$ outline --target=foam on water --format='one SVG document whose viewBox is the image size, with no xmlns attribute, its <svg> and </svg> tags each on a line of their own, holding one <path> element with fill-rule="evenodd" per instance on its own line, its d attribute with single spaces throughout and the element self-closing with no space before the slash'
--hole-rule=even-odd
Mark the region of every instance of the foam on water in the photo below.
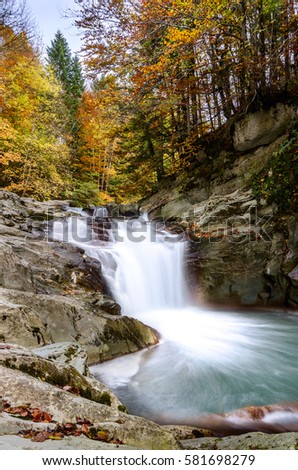
<svg viewBox="0 0 298 470">
<path fill-rule="evenodd" d="M 109 232 L 110 242 L 102 244 L 93 239 L 92 230 L 83 218 L 68 223 L 68 241 L 84 248 L 87 254 L 101 261 L 104 275 L 114 298 L 122 307 L 123 313 L 137 318 L 161 332 L 161 343 L 156 347 L 95 366 L 91 370 L 97 377 L 111 387 L 132 413 L 158 420 L 160 416 L 167 415 L 170 422 L 174 418 L 187 419 L 195 415 L 208 412 L 220 413 L 250 405 L 260 405 L 298 399 L 298 368 L 297 364 L 298 348 L 298 319 L 294 316 L 264 313 L 223 312 L 203 309 L 189 304 L 189 299 L 185 283 L 184 262 L 186 243 L 176 235 L 171 235 L 161 228 L 151 225 L 145 217 L 140 220 L 128 221 L 114 221 Z M 54 238 L 62 240 L 63 228 L 54 225 Z M 77 231 L 76 235 L 71 234 L 73 230 Z"/>
</svg>

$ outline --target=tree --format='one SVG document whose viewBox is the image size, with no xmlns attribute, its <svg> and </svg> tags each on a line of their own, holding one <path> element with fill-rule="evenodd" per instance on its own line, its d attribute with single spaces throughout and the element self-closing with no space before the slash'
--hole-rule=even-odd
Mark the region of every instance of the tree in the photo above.
<svg viewBox="0 0 298 470">
<path fill-rule="evenodd" d="M 51 43 L 51 46 L 47 48 L 47 61 L 50 69 L 62 87 L 63 93 L 63 99 L 68 112 L 67 129 L 72 138 L 71 144 L 73 156 L 73 164 L 79 160 L 79 153 L 80 143 L 78 135 L 80 124 L 77 116 L 80 103 L 85 87 L 85 81 L 83 75 L 83 71 L 79 60 L 77 56 L 72 56 L 70 49 L 66 40 L 60 31 L 57 31 L 54 39 Z"/>
<path fill-rule="evenodd" d="M 113 73 L 131 93 L 131 109 L 135 109 L 137 114 L 148 117 L 149 109 L 150 119 L 141 119 L 144 136 L 150 137 L 151 143 L 166 150 L 156 161 L 157 171 L 161 169 L 161 162 L 171 159 L 173 165 L 162 165 L 168 172 L 177 167 L 177 159 L 183 166 L 197 151 L 200 137 L 206 133 L 214 131 L 234 116 L 270 104 L 271 100 L 280 99 L 285 100 L 295 96 L 297 88 L 297 6 L 295 0 L 183 0 L 143 0 L 139 2 L 102 2 L 98 0 L 82 3 L 77 0 L 78 7 L 76 25 L 84 31 L 84 48 L 86 66 L 93 77 L 97 74 Z M 156 160 L 156 153 L 150 143 L 152 160 Z M 154 129 L 158 121 L 160 133 Z"/>
<path fill-rule="evenodd" d="M 54 75 L 61 84 L 64 90 L 69 92 L 71 85 L 72 65 L 72 61 L 71 52 L 67 42 L 62 33 L 58 30 L 54 38 L 51 42 L 51 46 L 47 48 L 47 61 L 54 74 Z"/>
<path fill-rule="evenodd" d="M 1 151 L 0 166 L 0 183 L 2 187 L 14 191 L 23 196 L 33 196 L 40 200 L 55 197 L 61 197 L 70 186 L 70 182 L 67 173 L 67 164 L 69 160 L 69 150 L 66 143 L 64 105 L 60 97 L 60 89 L 54 77 L 46 73 L 36 53 L 30 44 L 24 32 L 22 36 L 22 48 L 12 51 L 10 47 L 14 32 L 10 27 L 4 28 L 3 54 L 1 58 L 1 69 L 3 73 L 1 104 L 2 110 L 0 121 Z"/>
</svg>

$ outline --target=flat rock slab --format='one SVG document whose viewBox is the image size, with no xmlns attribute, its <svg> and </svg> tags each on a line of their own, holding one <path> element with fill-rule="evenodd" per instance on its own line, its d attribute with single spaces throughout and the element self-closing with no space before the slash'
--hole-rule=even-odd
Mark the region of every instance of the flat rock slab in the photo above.
<svg viewBox="0 0 298 470">
<path fill-rule="evenodd" d="M 230 436 L 222 438 L 216 437 L 217 438 L 207 437 L 203 438 L 180 441 L 184 449 L 195 450 L 298 450 L 298 433 L 264 434 L 266 433 L 255 432 L 257 433 L 249 433 L 237 436 Z"/>
<path fill-rule="evenodd" d="M 158 425 L 143 418 L 125 414 L 112 408 L 72 394 L 65 391 L 57 387 L 19 371 L 0 366 L 0 387 L 3 399 L 12 406 L 16 406 L 20 405 L 20 399 L 24 403 L 30 404 L 31 408 L 37 408 L 52 415 L 53 419 L 59 423 L 76 422 L 77 417 L 85 418 L 92 422 L 96 428 L 100 428 L 107 432 L 111 437 L 113 441 L 118 440 L 130 446 L 146 449 L 167 450 L 180 449 L 181 447 L 178 442 L 170 432 L 163 429 Z"/>
<path fill-rule="evenodd" d="M 102 442 L 89 439 L 83 436 L 77 437 L 69 436 L 57 441 L 49 440 L 40 443 L 31 441 L 30 439 L 26 439 L 15 435 L 8 435 L 4 436 L 0 436 L 0 450 L 114 450 L 137 450 L 137 448 L 132 446 L 109 444 Z"/>
</svg>

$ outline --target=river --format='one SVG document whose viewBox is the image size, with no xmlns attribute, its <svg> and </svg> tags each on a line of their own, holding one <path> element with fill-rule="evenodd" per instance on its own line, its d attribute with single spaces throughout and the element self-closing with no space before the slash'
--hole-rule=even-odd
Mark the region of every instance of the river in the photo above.
<svg viewBox="0 0 298 470">
<path fill-rule="evenodd" d="M 132 413 L 161 422 L 188 421 L 193 417 L 206 413 L 222 413 L 249 405 L 259 405 L 298 400 L 298 316 L 275 312 L 243 312 L 217 311 L 192 305 L 185 282 L 184 261 L 187 243 L 180 235 L 170 234 L 161 227 L 151 224 L 145 216 L 138 220 L 116 221 L 108 228 L 109 242 L 102 244 L 90 237 L 90 228 L 82 218 L 76 219 L 75 228 L 80 237 L 71 238 L 68 233 L 68 241 L 84 247 L 87 254 L 101 261 L 105 278 L 114 299 L 121 305 L 123 314 L 135 317 L 158 330 L 161 335 L 160 344 L 149 349 L 91 367 L 92 374 L 111 388 Z M 54 236 L 61 239 L 61 229 L 57 225 Z"/>
</svg>

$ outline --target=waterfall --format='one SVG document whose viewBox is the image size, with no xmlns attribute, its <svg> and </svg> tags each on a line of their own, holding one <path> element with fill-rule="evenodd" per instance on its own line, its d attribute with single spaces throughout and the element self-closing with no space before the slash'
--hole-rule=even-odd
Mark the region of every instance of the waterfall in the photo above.
<svg viewBox="0 0 298 470">
<path fill-rule="evenodd" d="M 99 206 L 94 209 L 93 217 L 104 218 L 108 217 L 109 216 L 107 208 L 103 206 Z"/>
<path fill-rule="evenodd" d="M 163 231 L 157 233 L 148 221 L 142 218 L 137 220 L 123 221 L 116 221 L 111 232 L 111 243 L 101 250 L 95 248 L 89 250 L 90 255 L 97 258 L 102 262 L 104 275 L 114 298 L 122 307 L 123 314 L 135 315 L 143 311 L 170 307 L 177 308 L 186 304 L 186 291 L 184 285 L 184 258 L 185 242 L 179 240 L 177 236 L 171 236 Z M 110 256 L 110 262 L 107 261 Z"/>
<path fill-rule="evenodd" d="M 136 315 L 141 312 L 165 308 L 177 308 L 187 305 L 187 291 L 185 287 L 184 256 L 186 242 L 181 239 L 181 235 L 171 234 L 162 228 L 150 223 L 146 215 L 137 219 L 115 220 L 106 224 L 106 230 L 109 235 L 109 242 L 104 244 L 97 241 L 92 226 L 92 219 L 87 217 L 73 217 L 64 221 L 55 222 L 53 228 L 53 239 L 68 242 L 84 248 L 88 255 L 99 260 L 102 265 L 102 271 L 108 286 L 114 298 L 122 307 L 122 312 L 128 315 Z M 95 217 L 106 217 L 106 213 L 102 207 L 95 210 Z"/>
<path fill-rule="evenodd" d="M 186 243 L 180 235 L 168 233 L 161 225 L 149 223 L 146 217 L 133 220 L 103 220 L 99 231 L 93 226 L 94 218 L 84 217 L 83 212 L 80 217 L 74 217 L 67 221 L 56 221 L 53 227 L 53 235 L 55 239 L 67 241 L 83 248 L 88 255 L 100 260 L 103 273 L 112 295 L 122 307 L 122 313 L 137 318 L 158 330 L 162 337 L 158 346 L 94 366 L 91 370 L 96 377 L 111 387 L 131 412 L 158 421 L 180 420 L 181 424 L 188 421 L 195 415 L 207 413 L 221 413 L 250 405 L 266 405 L 272 403 L 297 400 L 298 374 L 297 358 L 298 354 L 298 317 L 278 313 L 217 311 L 189 305 L 185 283 L 184 262 Z M 104 232 L 108 237 L 100 238 L 95 234 Z"/>
</svg>

